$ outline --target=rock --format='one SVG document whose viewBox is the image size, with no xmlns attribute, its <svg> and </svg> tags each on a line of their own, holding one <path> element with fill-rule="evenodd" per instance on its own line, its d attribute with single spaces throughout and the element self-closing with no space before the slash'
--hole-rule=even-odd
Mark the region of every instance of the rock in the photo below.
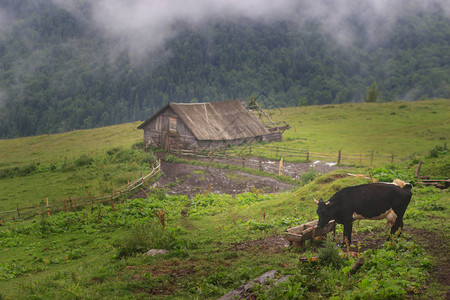
<svg viewBox="0 0 450 300">
<path fill-rule="evenodd" d="M 161 254 L 167 254 L 171 251 L 168 250 L 160 249 L 152 249 L 148 251 L 143 255 L 151 256 L 149 255 L 153 256 Z"/>
</svg>

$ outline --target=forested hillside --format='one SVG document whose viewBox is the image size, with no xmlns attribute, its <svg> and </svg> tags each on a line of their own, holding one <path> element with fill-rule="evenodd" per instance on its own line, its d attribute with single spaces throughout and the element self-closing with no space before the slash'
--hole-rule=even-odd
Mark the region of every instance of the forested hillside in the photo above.
<svg viewBox="0 0 450 300">
<path fill-rule="evenodd" d="M 437 4 L 426 9 L 406 7 L 403 14 L 397 16 L 388 29 L 380 23 L 368 30 L 364 19 L 355 16 L 345 19 L 346 29 L 351 31 L 352 38 L 347 42 L 337 39 L 333 32 L 326 29 L 323 20 L 317 18 L 305 19 L 300 22 L 295 17 L 265 20 L 243 16 L 207 20 L 196 24 L 181 19 L 169 25 L 173 36 L 151 51 L 144 51 L 140 48 L 113 47 L 123 41 L 121 37 L 105 35 L 101 28 L 93 25 L 93 1 L 68 1 L 74 5 L 69 8 L 54 0 L 0 0 L 0 139 L 96 127 L 144 119 L 170 101 L 183 102 L 226 100 L 260 95 L 259 100 L 267 107 L 278 107 L 364 101 L 369 86 L 376 82 L 379 101 L 414 100 L 422 98 L 450 98 L 450 19 L 447 11 Z"/>
</svg>

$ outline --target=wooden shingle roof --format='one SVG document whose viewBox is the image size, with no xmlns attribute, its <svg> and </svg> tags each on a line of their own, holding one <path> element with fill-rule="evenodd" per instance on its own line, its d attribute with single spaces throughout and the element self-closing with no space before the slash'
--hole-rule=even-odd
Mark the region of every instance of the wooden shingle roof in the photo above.
<svg viewBox="0 0 450 300">
<path fill-rule="evenodd" d="M 219 102 L 190 104 L 182 103 L 171 103 L 167 105 L 154 115 L 142 123 L 138 128 L 141 129 L 149 122 L 169 107 L 178 115 L 198 140 L 232 140 L 265 135 L 269 134 L 269 132 L 258 118 L 252 113 L 248 112 L 239 100 L 221 101 Z"/>
</svg>

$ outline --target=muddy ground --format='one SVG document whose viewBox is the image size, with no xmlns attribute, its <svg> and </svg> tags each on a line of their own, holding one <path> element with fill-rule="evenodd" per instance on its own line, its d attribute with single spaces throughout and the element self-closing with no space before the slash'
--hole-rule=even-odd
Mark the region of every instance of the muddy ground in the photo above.
<svg viewBox="0 0 450 300">
<path fill-rule="evenodd" d="M 153 185 L 165 188 L 169 194 L 179 194 L 186 195 L 190 198 L 209 189 L 212 193 L 238 194 L 256 189 L 264 191 L 266 193 L 275 193 L 292 190 L 295 186 L 269 177 L 255 175 L 235 170 L 231 170 L 224 168 L 216 168 L 209 166 L 196 166 L 188 164 L 171 163 L 162 161 L 161 164 L 162 177 Z M 332 164 L 317 161 L 308 163 L 283 163 L 282 173 L 296 179 L 300 178 L 301 174 L 310 171 L 312 167 L 315 171 L 323 175 L 339 168 Z M 254 158 L 253 161 L 246 161 L 246 167 L 251 166 L 251 163 L 259 169 L 276 174 L 279 174 L 279 162 Z M 213 162 L 228 165 L 242 165 L 242 161 L 238 159 L 220 159 Z"/>
</svg>

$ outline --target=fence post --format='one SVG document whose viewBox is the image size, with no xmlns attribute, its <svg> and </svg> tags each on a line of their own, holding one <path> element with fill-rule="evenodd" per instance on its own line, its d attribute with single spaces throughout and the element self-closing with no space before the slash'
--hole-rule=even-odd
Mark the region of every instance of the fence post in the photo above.
<svg viewBox="0 0 450 300">
<path fill-rule="evenodd" d="M 66 202 L 65 198 L 63 198 L 64 209 L 65 213 L 67 213 L 67 209 Z"/>
<path fill-rule="evenodd" d="M 73 209 L 72 200 L 70 196 L 69 197 L 70 210 L 73 211 Z"/>
<path fill-rule="evenodd" d="M 373 166 L 374 152 L 374 150 L 372 150 L 371 153 L 371 166 Z"/>
<path fill-rule="evenodd" d="M 249 154 L 251 157 L 252 151 L 251 144 L 249 144 Z"/>
<path fill-rule="evenodd" d="M 306 161 L 309 161 L 309 148 L 307 148 L 306 151 Z"/>
<path fill-rule="evenodd" d="M 341 161 L 341 149 L 339 149 L 338 153 L 338 157 L 337 164 L 339 165 Z"/>
<path fill-rule="evenodd" d="M 394 154 L 392 154 L 391 163 L 393 166 L 394 162 Z"/>
<path fill-rule="evenodd" d="M 20 204 L 16 203 L 17 212 L 18 218 L 20 218 L 20 214 L 19 205 Z"/>
<path fill-rule="evenodd" d="M 244 169 L 245 165 L 245 159 L 243 155 L 242 157 L 242 166 Z"/>
<path fill-rule="evenodd" d="M 419 178 L 419 175 L 422 164 L 422 161 L 419 161 L 415 174 L 415 178 Z"/>
<path fill-rule="evenodd" d="M 46 202 L 47 212 L 47 216 L 51 215 L 50 214 L 49 207 L 48 197 L 46 197 Z"/>
<path fill-rule="evenodd" d="M 283 157 L 281 157 L 279 167 L 279 176 L 282 176 L 282 171 L 283 161 Z"/>
<path fill-rule="evenodd" d="M 359 163 L 361 167 L 362 164 L 362 155 L 360 152 L 360 158 Z"/>
<path fill-rule="evenodd" d="M 214 150 L 210 149 L 210 162 L 214 161 L 213 160 L 213 151 Z"/>
<path fill-rule="evenodd" d="M 260 158 L 259 161 L 259 169 L 260 171 L 264 171 L 262 164 L 262 162 Z"/>
<path fill-rule="evenodd" d="M 110 198 L 110 203 L 113 210 L 115 209 L 114 203 L 113 200 L 113 191 Z"/>
</svg>

